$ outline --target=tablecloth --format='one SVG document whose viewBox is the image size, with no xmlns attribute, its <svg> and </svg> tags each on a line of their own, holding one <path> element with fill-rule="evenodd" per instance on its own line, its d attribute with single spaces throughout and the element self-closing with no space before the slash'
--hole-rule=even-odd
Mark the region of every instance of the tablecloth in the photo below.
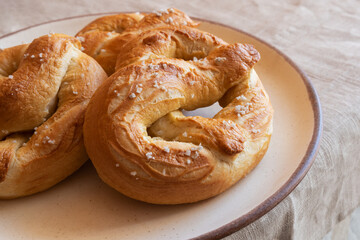
<svg viewBox="0 0 360 240">
<path fill-rule="evenodd" d="M 156 0 L 152 1 L 140 0 L 135 1 L 125 0 L 121 1 L 111 0 L 64 0 L 60 1 L 24 0 L 5 1 L 0 0 L 0 36 L 32 25 L 61 18 L 92 13 L 122 11 L 150 11 L 170 7 L 178 8 L 191 16 L 207 19 L 229 25 L 241 29 L 254 35 L 277 47 L 297 63 L 309 77 L 318 92 L 322 105 L 324 126 L 321 144 L 315 162 L 305 178 L 292 193 L 270 212 L 243 229 L 227 237 L 228 240 L 235 239 L 320 239 L 339 222 L 349 216 L 360 204 L 360 96 L 360 1 L 354 0 L 337 1 L 333 0 L 291 0 L 287 1 L 243 0 L 202 1 L 200 0 L 184 1 Z"/>
</svg>

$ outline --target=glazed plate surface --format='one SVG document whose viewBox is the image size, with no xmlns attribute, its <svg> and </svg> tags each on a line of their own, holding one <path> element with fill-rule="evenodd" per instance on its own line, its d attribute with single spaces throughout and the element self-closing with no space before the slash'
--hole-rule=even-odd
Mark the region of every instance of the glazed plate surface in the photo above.
<svg viewBox="0 0 360 240">
<path fill-rule="evenodd" d="M 200 29 L 210 32 L 230 42 L 252 43 L 261 54 L 261 59 L 255 68 L 270 97 L 274 110 L 274 130 L 268 151 L 262 161 L 247 177 L 219 196 L 193 204 L 170 206 L 159 206 L 144 203 L 130 199 L 110 188 L 100 180 L 90 162 L 86 163 L 79 171 L 49 190 L 29 197 L 7 201 L 0 201 L 0 239 L 87 239 L 157 239 L 187 239 L 191 238 L 206 239 L 226 236 L 259 218 L 275 206 L 292 191 L 305 175 L 312 164 L 321 134 L 321 114 L 319 100 L 310 82 L 301 71 L 290 59 L 268 44 L 244 32 L 222 25 L 200 19 Z M 101 15 L 92 15 L 59 20 L 38 25 L 1 37 L 0 44 L 2 48 L 30 42 L 36 37 L 53 32 L 73 35 L 88 23 Z M 190 113 L 192 115 L 213 116 L 218 110 L 216 106 Z"/>
</svg>

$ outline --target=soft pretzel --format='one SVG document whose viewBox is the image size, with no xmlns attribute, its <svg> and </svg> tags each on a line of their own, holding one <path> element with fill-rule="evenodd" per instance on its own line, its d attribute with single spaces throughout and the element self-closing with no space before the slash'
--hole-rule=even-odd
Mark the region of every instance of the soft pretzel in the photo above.
<svg viewBox="0 0 360 240">
<path fill-rule="evenodd" d="M 90 102 L 86 114 L 84 128 L 84 138 L 87 151 L 101 179 L 120 192 L 135 199 L 156 204 L 174 204 L 194 202 L 214 196 L 229 188 L 256 166 L 266 152 L 272 132 L 272 119 L 273 111 L 268 97 L 253 67 L 260 58 L 259 54 L 251 45 L 235 44 L 230 45 L 210 34 L 204 33 L 193 28 L 169 28 L 150 29 L 129 40 L 120 51 L 117 63 L 119 68 L 96 92 Z M 200 117 L 185 117 L 180 110 L 192 110 L 211 105 L 218 101 L 224 108 L 211 119 Z"/>
<path fill-rule="evenodd" d="M 136 36 L 143 31 L 162 26 L 179 26 L 184 25 L 194 27 L 198 25 L 198 24 L 194 22 L 185 14 L 179 10 L 170 8 L 170 9 L 158 11 L 154 13 L 146 14 L 142 13 L 128 14 L 120 14 L 107 16 L 99 18 L 90 23 L 77 33 L 77 37 L 82 43 L 85 53 L 95 58 L 110 76 L 115 70 L 116 59 L 124 43 L 128 42 L 129 38 Z"/>
<path fill-rule="evenodd" d="M 6 49 L 0 52 L 0 198 L 13 198 L 32 194 L 47 189 L 65 178 L 76 170 L 88 159 L 83 143 L 82 129 L 85 110 L 90 98 L 103 80 L 107 77 L 105 73 L 95 60 L 80 51 L 81 45 L 79 41 L 73 37 L 60 34 L 50 34 L 36 39 L 30 44 L 21 45 Z"/>
<path fill-rule="evenodd" d="M 120 50 L 119 48 L 116 64 L 116 69 L 119 69 L 134 62 L 148 59 L 161 58 L 165 57 L 170 58 L 178 58 L 186 60 L 190 60 L 204 58 L 213 48 L 227 44 L 223 40 L 209 33 L 205 32 L 189 27 L 179 27 L 167 26 L 147 30 L 128 38 L 126 42 Z"/>
</svg>

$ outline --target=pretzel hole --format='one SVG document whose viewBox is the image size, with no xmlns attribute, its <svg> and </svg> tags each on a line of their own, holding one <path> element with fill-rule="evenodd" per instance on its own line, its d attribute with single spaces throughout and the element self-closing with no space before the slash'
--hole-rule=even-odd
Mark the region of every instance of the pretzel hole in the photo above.
<svg viewBox="0 0 360 240">
<path fill-rule="evenodd" d="M 182 59 L 186 61 L 195 61 L 199 60 L 208 56 L 212 48 L 211 46 L 195 45 L 194 43 L 190 42 L 180 43 L 176 40 L 174 38 L 175 51 L 173 56 L 169 56 L 178 59 Z"/>
<path fill-rule="evenodd" d="M 125 30 L 126 29 L 120 26 L 118 26 L 112 29 L 107 30 L 107 32 L 115 33 L 119 33 L 120 34 L 124 32 Z"/>
<path fill-rule="evenodd" d="M 206 118 L 213 118 L 222 108 L 217 101 L 215 103 L 211 105 L 206 107 L 200 108 L 190 111 L 188 111 L 181 109 L 181 112 L 187 117 L 191 117 L 198 116 Z M 172 140 L 173 137 L 167 138 L 165 133 L 168 129 L 165 127 L 160 129 L 156 129 L 159 131 L 153 132 L 153 131 L 149 129 L 154 125 L 151 125 L 151 126 L 147 128 L 147 133 L 150 137 L 155 138 L 161 138 L 165 137 L 164 141 L 165 140 Z"/>
<path fill-rule="evenodd" d="M 12 132 L 8 132 L 5 134 L 0 128 L 0 141 L 1 141 L 15 134 L 21 134 L 19 135 L 29 136 L 29 138 L 23 143 L 27 143 L 34 134 L 35 133 L 35 129 L 42 125 L 44 123 L 50 118 L 52 117 L 59 107 L 58 105 L 59 101 L 59 98 L 57 93 L 56 96 L 50 100 L 45 109 L 45 110 L 47 113 L 48 114 L 44 117 L 42 122 L 37 125 L 34 129 L 27 130 L 23 130 Z"/>
<path fill-rule="evenodd" d="M 47 116 L 44 118 L 47 119 L 43 122 L 47 121 L 57 110 L 58 108 L 59 98 L 57 93 L 55 97 L 51 99 L 46 107 L 46 111 L 48 112 Z"/>
<path fill-rule="evenodd" d="M 30 130 L 26 131 L 21 131 L 7 134 L 1 138 L 0 136 L 0 141 L 4 141 L 9 139 L 14 138 L 14 139 L 19 137 L 19 136 L 23 137 L 22 142 L 23 146 L 25 146 L 28 141 L 29 143 L 29 141 L 34 134 L 35 132 L 35 130 Z"/>
<path fill-rule="evenodd" d="M 215 103 L 209 106 L 201 108 L 196 109 L 192 111 L 190 111 L 182 110 L 182 113 L 186 116 L 200 116 L 206 118 L 213 118 L 222 108 L 217 101 Z"/>
<path fill-rule="evenodd" d="M 177 45 L 176 48 L 174 55 L 168 57 L 171 57 L 184 60 L 187 61 L 196 61 L 201 59 L 207 57 L 211 49 L 199 48 L 195 46 L 187 46 Z"/>
<path fill-rule="evenodd" d="M 152 51 L 157 48 L 160 52 L 159 55 L 171 58 L 181 59 L 187 61 L 192 60 L 198 60 L 207 57 L 210 52 L 213 48 L 213 46 L 204 45 L 204 44 L 200 42 L 194 44 L 193 41 L 188 39 L 184 37 L 181 37 L 181 41 L 178 39 L 172 36 L 170 42 L 167 35 L 159 32 L 142 39 L 142 43 Z M 169 45 L 166 44 L 169 43 Z"/>
</svg>

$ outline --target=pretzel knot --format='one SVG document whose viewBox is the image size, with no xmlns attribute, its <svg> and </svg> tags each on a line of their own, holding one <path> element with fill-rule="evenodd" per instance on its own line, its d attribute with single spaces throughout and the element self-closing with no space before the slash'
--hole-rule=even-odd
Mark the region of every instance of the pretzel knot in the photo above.
<svg viewBox="0 0 360 240">
<path fill-rule="evenodd" d="M 21 45 L 6 49 L 0 53 L 0 198 L 13 198 L 27 195 L 42 191 L 61 181 L 81 166 L 88 159 L 83 145 L 82 128 L 85 110 L 92 95 L 100 84 L 107 76 L 98 64 L 90 57 L 80 51 L 80 42 L 75 38 L 60 34 L 53 34 L 35 39 L 31 44 Z"/>
<path fill-rule="evenodd" d="M 272 131 L 272 119 L 273 111 L 267 95 L 253 68 L 260 58 L 259 54 L 250 44 L 229 44 L 210 34 L 188 27 L 162 27 L 146 31 L 128 39 L 119 52 L 117 63 L 118 70 L 101 85 L 91 100 L 85 117 L 84 132 L 85 147 L 101 178 L 109 185 L 126 195 L 139 200 L 159 204 L 175 204 L 199 201 L 221 193 L 247 174 L 260 160 L 266 151 Z M 224 108 L 211 119 L 199 116 L 191 117 L 184 116 L 181 110 L 192 110 L 211 105 L 217 102 Z"/>
<path fill-rule="evenodd" d="M 124 44 L 127 42 L 129 37 L 136 36 L 143 31 L 163 26 L 181 26 L 183 25 L 193 27 L 197 26 L 198 24 L 194 22 L 185 14 L 179 10 L 170 8 L 170 9 L 158 11 L 154 13 L 147 14 L 143 13 L 131 14 L 121 14 L 106 16 L 97 19 L 87 25 L 77 33 L 76 37 L 81 41 L 85 53 L 93 57 L 104 69 L 109 75 L 115 72 L 115 65 L 117 57 Z"/>
</svg>

